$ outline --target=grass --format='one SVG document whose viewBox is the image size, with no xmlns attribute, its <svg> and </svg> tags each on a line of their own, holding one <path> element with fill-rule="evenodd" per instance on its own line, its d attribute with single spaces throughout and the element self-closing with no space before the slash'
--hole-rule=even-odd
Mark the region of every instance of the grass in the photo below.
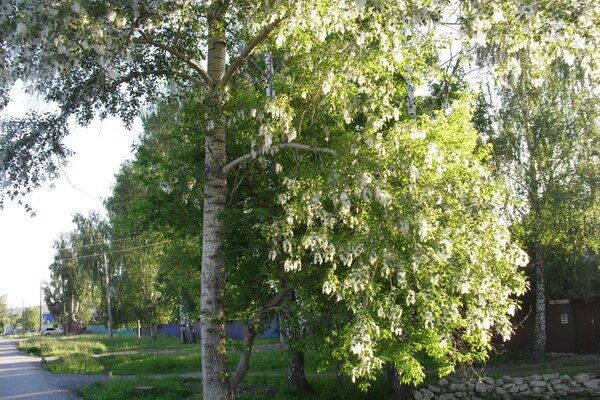
<svg viewBox="0 0 600 400">
<path fill-rule="evenodd" d="M 356 386 L 344 380 L 340 385 L 333 376 L 313 376 L 308 378 L 313 390 L 306 392 L 289 391 L 285 380 L 277 376 L 249 376 L 241 386 L 237 399 L 246 400 L 354 400 L 358 399 L 369 400 L 380 400 L 388 397 L 390 390 L 386 380 L 380 380 L 366 392 L 361 392 Z M 112 381 L 102 384 L 98 383 L 83 387 L 78 394 L 85 400 L 101 400 L 158 399 L 201 399 L 201 389 L 200 380 L 187 378 L 165 378 L 160 380 L 144 379 L 132 381 Z M 141 393 L 134 388 L 141 385 L 151 386 L 152 390 L 146 393 Z"/>
<path fill-rule="evenodd" d="M 134 337 L 108 337 L 96 335 L 58 337 L 29 337 L 20 344 L 21 349 L 36 355 L 57 358 L 44 366 L 50 371 L 57 373 L 114 374 L 115 379 L 104 384 L 95 384 L 82 389 L 81 394 L 84 400 L 131 399 L 199 399 L 200 386 L 198 379 L 167 377 L 156 380 L 146 379 L 153 374 L 196 373 L 200 371 L 200 356 L 199 345 L 183 345 L 175 338 L 161 338 L 156 341 L 146 338 L 137 347 Z M 368 392 L 362 392 L 351 382 L 337 382 L 334 373 L 316 374 L 317 362 L 314 354 L 307 352 L 305 361 L 308 378 L 313 388 L 310 393 L 299 393 L 288 390 L 285 377 L 287 369 L 287 352 L 279 350 L 266 350 L 252 354 L 250 370 L 241 388 L 238 398 L 246 400 L 284 400 L 382 399 L 387 397 L 389 390 L 387 379 L 378 379 Z M 457 378 L 468 376 L 477 378 L 485 375 L 497 378 L 505 375 L 516 376 L 551 373 L 574 375 L 580 372 L 600 374 L 600 355 L 595 355 L 550 359 L 544 363 L 530 364 L 525 356 L 509 354 L 493 358 L 487 365 L 455 374 Z M 238 351 L 229 353 L 229 370 L 234 371 L 240 356 Z M 122 381 L 116 378 L 120 375 L 138 375 L 139 379 Z M 138 385 L 154 386 L 151 391 L 142 393 L 135 390 Z M 256 344 L 274 344 L 274 340 L 262 340 Z M 436 378 L 429 376 L 427 381 L 435 382 Z"/>
<path fill-rule="evenodd" d="M 167 378 L 169 379 L 153 380 L 117 381 L 112 381 L 105 384 L 95 383 L 84 387 L 79 390 L 79 395 L 85 400 L 113 400 L 115 399 L 124 400 L 130 399 L 159 400 L 201 399 L 201 395 L 197 395 L 200 391 L 199 381 L 179 378 Z M 135 389 L 138 386 L 152 386 L 152 390 L 145 392 L 141 392 Z"/>
<path fill-rule="evenodd" d="M 170 354 L 160 353 L 119 354 L 102 357 L 96 360 L 102 365 L 106 371 L 110 371 L 115 375 L 127 375 L 131 374 L 139 375 L 196 372 L 200 371 L 200 351 L 191 352 Z M 251 371 L 260 373 L 280 371 L 285 371 L 287 367 L 287 352 L 271 350 L 252 354 L 251 360 Z M 317 372 L 317 363 L 313 355 L 309 352 L 306 357 L 305 365 L 308 372 Z M 231 372 L 235 369 L 240 357 L 239 353 L 234 352 L 229 354 L 228 366 Z"/>
<path fill-rule="evenodd" d="M 78 336 L 48 337 L 29 337 L 27 341 L 19 342 L 20 349 L 34 355 L 50 359 L 44 366 L 51 373 L 100 374 L 111 372 L 115 375 L 141 375 L 198 372 L 200 368 L 200 356 L 199 343 L 191 346 L 181 344 L 177 338 L 162 337 L 155 341 L 144 337 L 140 346 L 136 346 L 135 337 L 127 336 L 110 337 L 101 335 L 82 335 Z M 254 353 L 251 360 L 252 372 L 270 372 L 287 369 L 287 356 L 285 352 L 271 350 Z M 316 359 L 308 352 L 306 359 L 306 371 L 317 371 Z M 229 369 L 234 370 L 239 360 L 239 353 L 231 351 L 229 359 Z M 257 345 L 277 343 L 272 339 L 257 340 Z M 93 355 L 103 355 L 100 357 L 93 357 Z"/>
</svg>

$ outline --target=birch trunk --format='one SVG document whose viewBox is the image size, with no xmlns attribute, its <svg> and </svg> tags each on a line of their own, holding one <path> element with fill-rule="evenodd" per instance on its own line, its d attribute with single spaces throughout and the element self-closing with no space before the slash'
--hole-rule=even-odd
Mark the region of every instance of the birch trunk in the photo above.
<svg viewBox="0 0 600 400">
<path fill-rule="evenodd" d="M 288 387 L 293 390 L 306 391 L 312 390 L 306 378 L 304 353 L 294 347 L 298 342 L 300 338 L 300 329 L 296 324 L 292 323 L 287 329 L 287 342 L 289 343 L 288 360 L 288 375 L 287 373 Z M 298 315 L 289 311 L 295 309 L 296 309 L 295 304 L 297 300 L 295 290 L 291 288 L 288 300 L 289 300 L 288 306 L 290 310 L 287 311 L 288 318 L 295 318 L 297 322 Z"/>
<path fill-rule="evenodd" d="M 221 215 L 224 210 L 227 191 L 226 176 L 221 172 L 226 161 L 225 132 L 221 112 L 223 104 L 223 95 L 221 86 L 217 83 L 213 88 L 207 113 L 209 124 L 205 141 L 205 167 L 206 179 L 204 193 L 201 281 L 201 354 L 203 399 L 208 400 L 228 400 L 233 398 L 227 372 L 227 358 L 225 346 L 225 322 L 223 305 L 225 281 L 225 266 L 221 256 L 221 249 L 223 244 Z M 225 72 L 225 35 L 223 14 L 217 11 L 209 23 L 209 46 L 207 58 L 207 73 L 214 82 L 220 82 Z"/>
<path fill-rule="evenodd" d="M 542 361 L 545 357 L 546 341 L 546 302 L 544 276 L 543 266 L 541 258 L 542 254 L 541 247 L 538 241 L 534 245 L 534 257 L 533 262 L 535 273 L 535 314 L 534 337 L 534 342 L 532 360 L 536 362 Z"/>
<path fill-rule="evenodd" d="M 541 235 L 541 229 L 540 225 L 542 216 L 541 213 L 539 181 L 537 171 L 537 165 L 534 160 L 530 160 L 529 170 L 530 190 L 529 199 L 533 216 L 532 227 L 532 263 L 535 275 L 535 310 L 534 339 L 532 355 L 532 361 L 537 362 L 541 361 L 545 358 L 546 338 L 546 303 L 544 274 L 542 258 Z M 532 156 L 537 153 L 537 143 L 534 138 L 529 145 Z"/>
<path fill-rule="evenodd" d="M 408 109 L 408 114 L 411 119 L 416 118 L 416 102 L 414 86 L 411 75 L 412 75 L 412 70 L 409 64 L 405 64 L 405 85 L 407 93 Z"/>
</svg>

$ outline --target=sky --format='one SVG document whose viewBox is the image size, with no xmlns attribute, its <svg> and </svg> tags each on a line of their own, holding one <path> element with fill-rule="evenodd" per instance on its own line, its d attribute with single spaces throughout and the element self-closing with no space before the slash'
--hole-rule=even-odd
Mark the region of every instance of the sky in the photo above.
<svg viewBox="0 0 600 400">
<path fill-rule="evenodd" d="M 87 127 L 83 128 L 71 124 L 70 134 L 66 141 L 69 148 L 75 152 L 68 162 L 60 179 L 53 181 L 54 188 L 48 184 L 35 190 L 23 199 L 32 206 L 35 216 L 31 216 L 24 208 L 15 202 L 5 199 L 4 209 L 0 211 L 0 295 L 7 295 L 8 305 L 15 307 L 39 305 L 40 283 L 50 279 L 48 266 L 52 263 L 54 252 L 52 245 L 62 232 L 68 232 L 73 229 L 72 216 L 77 212 L 87 215 L 91 210 L 105 214 L 102 201 L 110 195 L 115 175 L 124 161 L 131 158 L 132 145 L 141 131 L 141 124 L 137 122 L 129 132 L 118 119 L 110 118 L 103 121 L 97 120 Z M 12 93 L 12 101 L 2 113 L 2 115 L 22 116 L 28 109 L 45 110 L 50 108 L 39 101 L 23 93 L 22 88 L 17 86 Z"/>
</svg>

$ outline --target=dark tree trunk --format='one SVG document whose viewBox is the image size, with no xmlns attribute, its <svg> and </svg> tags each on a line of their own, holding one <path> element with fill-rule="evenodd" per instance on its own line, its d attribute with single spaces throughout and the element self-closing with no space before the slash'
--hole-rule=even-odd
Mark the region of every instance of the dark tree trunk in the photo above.
<svg viewBox="0 0 600 400">
<path fill-rule="evenodd" d="M 293 390 L 306 391 L 312 390 L 306 378 L 305 367 L 304 353 L 295 347 L 298 343 L 300 339 L 300 329 L 297 325 L 297 321 L 293 321 L 286 329 L 286 341 L 289 345 L 288 358 L 288 374 L 287 378 L 289 388 Z M 296 304 L 296 293 L 294 289 L 291 289 L 288 296 L 288 307 L 287 314 L 290 319 L 298 316 L 293 311 Z M 281 284 L 285 287 L 287 285 L 287 281 L 284 276 L 281 280 Z"/>
<path fill-rule="evenodd" d="M 542 253 L 540 243 L 534 243 L 534 256 L 533 263 L 535 274 L 535 314 L 534 337 L 534 341 L 532 359 L 535 362 L 539 362 L 544 360 L 545 356 L 547 336 L 546 335 L 546 301 L 544 275 L 542 260 Z"/>
<path fill-rule="evenodd" d="M 308 391 L 311 389 L 310 385 L 306 379 L 304 353 L 300 351 L 290 348 L 288 355 L 288 382 L 289 388 L 293 390 Z"/>
<path fill-rule="evenodd" d="M 388 376 L 391 386 L 391 391 L 390 400 L 414 400 L 414 397 L 412 393 L 414 389 L 412 386 L 401 382 L 401 378 L 400 375 L 395 367 L 389 364 L 388 364 L 387 368 Z"/>
<path fill-rule="evenodd" d="M 184 325 L 182 326 L 181 327 L 181 339 L 183 344 L 192 344 L 196 343 L 196 338 L 193 326 L 189 321 L 185 321 Z"/>
<path fill-rule="evenodd" d="M 157 324 L 153 323 L 152 323 L 150 327 L 150 333 L 152 340 L 157 340 L 158 334 L 158 328 Z"/>
</svg>

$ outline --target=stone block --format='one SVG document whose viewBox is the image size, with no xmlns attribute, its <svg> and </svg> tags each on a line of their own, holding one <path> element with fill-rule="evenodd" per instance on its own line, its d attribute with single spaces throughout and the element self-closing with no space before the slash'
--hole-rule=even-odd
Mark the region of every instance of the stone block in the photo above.
<svg viewBox="0 0 600 400">
<path fill-rule="evenodd" d="M 519 387 L 520 386 L 515 385 L 513 386 L 506 391 L 510 392 L 508 393 L 515 394 L 520 392 Z"/>
<path fill-rule="evenodd" d="M 559 374 L 557 373 L 553 373 L 551 374 L 546 374 L 542 375 L 543 380 L 549 381 L 547 380 L 555 379 L 559 377 Z"/>
<path fill-rule="evenodd" d="M 489 377 L 484 377 L 482 380 L 483 383 L 490 385 L 494 385 L 495 383 L 494 379 Z"/>
<path fill-rule="evenodd" d="M 600 386 L 600 379 L 593 379 L 595 380 L 590 380 L 583 382 L 583 386 L 589 389 L 597 390 Z"/>
<path fill-rule="evenodd" d="M 590 375 L 585 373 L 582 373 L 578 374 L 573 377 L 576 382 L 581 383 L 585 382 L 589 380 L 590 380 Z"/>
<path fill-rule="evenodd" d="M 438 385 L 441 387 L 447 387 L 449 385 L 449 381 L 447 379 L 443 378 L 438 381 Z"/>
<path fill-rule="evenodd" d="M 571 381 L 567 383 L 567 384 L 570 389 L 580 389 L 580 385 L 575 381 Z"/>
<path fill-rule="evenodd" d="M 573 380 L 572 379 L 569 375 L 562 375 L 558 378 L 560 379 L 562 383 L 567 383 Z"/>
<path fill-rule="evenodd" d="M 503 376 L 502 379 L 506 384 L 513 383 L 513 378 L 509 376 Z"/>
<path fill-rule="evenodd" d="M 524 379 L 521 377 L 515 377 L 514 379 L 513 377 L 513 381 L 516 385 L 520 385 L 524 383 Z"/>
<path fill-rule="evenodd" d="M 487 393 L 488 389 L 488 387 L 486 384 L 479 382 L 475 384 L 475 392 L 480 393 Z"/>
<path fill-rule="evenodd" d="M 533 380 L 529 382 L 529 385 L 532 387 L 540 387 L 545 388 L 546 386 L 546 381 L 540 380 Z"/>
<path fill-rule="evenodd" d="M 453 383 L 449 385 L 449 390 L 452 391 L 466 391 L 468 386 L 463 383 Z"/>
<path fill-rule="evenodd" d="M 518 386 L 519 388 L 519 392 L 523 392 L 529 390 L 530 390 L 530 388 L 528 384 L 527 383 L 523 383 Z"/>
</svg>

